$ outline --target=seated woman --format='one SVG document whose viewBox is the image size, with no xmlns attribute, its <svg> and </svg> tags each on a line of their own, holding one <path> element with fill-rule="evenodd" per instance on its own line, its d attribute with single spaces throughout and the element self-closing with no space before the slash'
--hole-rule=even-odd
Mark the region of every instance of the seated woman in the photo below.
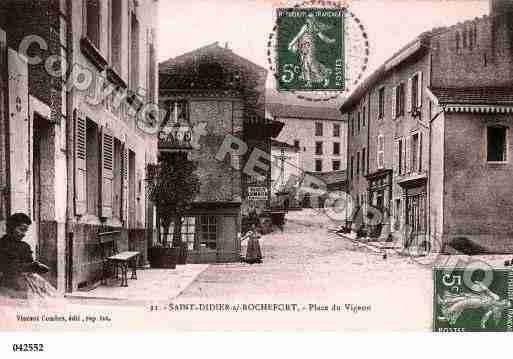
<svg viewBox="0 0 513 359">
<path fill-rule="evenodd" d="M 56 290 L 43 278 L 36 273 L 44 273 L 48 271 L 47 266 L 34 260 L 30 246 L 23 240 L 31 224 L 31 220 L 25 213 L 15 213 L 7 218 L 6 225 L 6 234 L 0 240 L 0 298 L 21 299 L 28 299 L 43 298 L 56 295 Z"/>
<path fill-rule="evenodd" d="M 245 262 L 251 264 L 258 263 L 262 263 L 262 254 L 259 239 L 261 237 L 257 230 L 256 224 L 252 224 L 251 230 L 246 233 L 241 239 L 242 240 L 248 239 L 247 249 L 245 258 Z"/>
</svg>

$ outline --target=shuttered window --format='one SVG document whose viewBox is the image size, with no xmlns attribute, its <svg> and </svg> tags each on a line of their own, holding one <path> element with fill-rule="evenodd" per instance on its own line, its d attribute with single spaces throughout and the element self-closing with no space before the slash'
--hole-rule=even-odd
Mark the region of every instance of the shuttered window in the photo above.
<svg viewBox="0 0 513 359">
<path fill-rule="evenodd" d="M 334 123 L 333 126 L 333 137 L 340 137 L 340 124 Z"/>
<path fill-rule="evenodd" d="M 356 163 L 356 175 L 359 176 L 360 172 L 360 152 L 357 152 Z"/>
<path fill-rule="evenodd" d="M 394 107 L 393 108 L 393 112 L 395 116 L 394 118 L 396 118 L 404 115 L 404 103 L 405 101 L 404 96 L 405 98 L 404 84 L 402 83 L 395 87 L 395 97 L 393 102 L 395 103 Z"/>
<path fill-rule="evenodd" d="M 122 33 L 123 35 L 122 26 L 122 4 L 123 0 L 111 0 L 111 30 L 110 35 L 111 57 L 111 61 L 113 68 L 118 72 L 116 73 L 121 74 L 122 52 Z"/>
<path fill-rule="evenodd" d="M 87 171 L 86 159 L 87 147 L 86 145 L 87 141 L 86 135 L 87 131 L 86 124 L 86 120 L 82 113 L 75 111 L 74 114 L 74 130 L 75 134 L 74 139 L 74 186 L 75 193 L 74 197 L 75 207 L 75 215 L 82 215 L 86 213 L 87 209 L 86 195 Z"/>
<path fill-rule="evenodd" d="M 351 180 L 353 179 L 354 175 L 353 171 L 354 169 L 354 156 L 351 156 L 350 165 L 350 176 Z"/>
<path fill-rule="evenodd" d="M 411 79 L 411 111 L 416 110 L 422 107 L 422 72 L 417 72 Z"/>
<path fill-rule="evenodd" d="M 122 206 L 122 153 L 123 147 L 121 141 L 115 137 L 114 142 L 114 167 L 113 174 L 114 172 L 113 185 L 113 217 L 121 220 Z"/>
<path fill-rule="evenodd" d="M 403 149 L 404 145 L 403 143 L 403 139 L 399 139 L 395 141 L 394 162 L 394 173 L 395 175 L 399 175 L 403 174 L 404 167 L 403 162 L 404 156 Z"/>
<path fill-rule="evenodd" d="M 418 153 L 418 172 L 420 173 L 422 170 L 423 169 L 422 164 L 422 157 L 423 149 L 422 151 L 423 143 L 423 136 L 422 132 L 419 132 L 419 136 Z"/>
<path fill-rule="evenodd" d="M 419 134 L 417 133 L 412 135 L 412 145 L 411 150 L 412 154 L 411 159 L 411 164 L 412 172 L 416 172 L 418 169 L 418 162 L 419 156 L 418 158 L 419 150 Z"/>
<path fill-rule="evenodd" d="M 315 136 L 323 136 L 323 123 L 321 122 L 316 122 L 315 125 Z"/>
<path fill-rule="evenodd" d="M 87 213 L 98 216 L 99 212 L 99 202 L 100 200 L 99 187 L 101 167 L 101 141 L 99 137 L 99 132 L 98 125 L 91 119 L 87 118 L 86 123 L 87 130 L 86 131 L 86 161 L 87 171 L 86 189 Z"/>
<path fill-rule="evenodd" d="M 148 80 L 149 94 L 149 98 L 151 102 L 155 102 L 156 98 L 156 51 L 154 41 L 155 36 L 155 32 L 154 28 L 149 30 L 148 47 Z"/>
<path fill-rule="evenodd" d="M 128 226 L 128 194 L 128 166 L 129 168 L 128 159 L 128 147 L 126 143 L 126 138 L 125 142 L 122 147 L 121 165 L 122 187 L 122 196 L 121 213 L 121 217 L 123 221 L 125 226 Z"/>
<path fill-rule="evenodd" d="M 379 135 L 378 138 L 378 142 L 377 161 L 377 165 L 378 169 L 380 169 L 384 168 L 384 149 L 385 145 L 384 141 L 384 137 L 383 135 Z"/>
<path fill-rule="evenodd" d="M 315 162 L 315 171 L 318 172 L 322 172 L 322 160 L 320 159 L 316 159 Z"/>
<path fill-rule="evenodd" d="M 340 161 L 338 160 L 333 160 L 332 163 L 332 167 L 333 171 L 337 171 L 340 170 Z"/>
<path fill-rule="evenodd" d="M 333 145 L 333 155 L 337 155 L 336 156 L 340 155 L 340 143 L 338 142 L 334 142 Z"/>
<path fill-rule="evenodd" d="M 140 63 L 139 59 L 140 55 L 139 47 L 140 35 L 140 27 L 139 22 L 137 18 L 133 12 L 130 17 L 130 55 L 129 59 L 130 65 L 130 89 L 135 92 L 138 90 L 139 82 L 139 69 Z"/>
<path fill-rule="evenodd" d="M 114 138 L 111 131 L 107 128 L 102 128 L 101 155 L 101 183 L 100 216 L 106 218 L 112 217 L 113 209 L 113 175 L 114 165 L 113 161 L 114 149 Z"/>
<path fill-rule="evenodd" d="M 412 78 L 410 78 L 408 79 L 407 96 L 406 103 L 407 111 L 410 113 L 412 110 L 413 103 L 412 100 L 412 95 L 413 89 Z"/>
<path fill-rule="evenodd" d="M 365 175 L 366 173 L 366 148 L 363 148 L 362 153 L 362 174 Z"/>
<path fill-rule="evenodd" d="M 405 167 L 405 174 L 408 174 L 412 172 L 412 165 L 411 167 L 412 160 L 411 155 L 412 157 L 412 138 L 411 136 L 407 138 L 406 148 Z"/>
<path fill-rule="evenodd" d="M 383 87 L 379 90 L 378 105 L 378 118 L 381 119 L 384 117 L 385 96 L 385 88 Z"/>
<path fill-rule="evenodd" d="M 398 86 L 394 86 L 393 88 L 392 86 L 392 99 L 391 103 L 392 107 L 392 119 L 396 119 L 397 115 L 397 98 Z"/>
<path fill-rule="evenodd" d="M 136 168 L 135 170 L 136 162 L 136 155 L 134 151 L 129 150 L 128 155 L 128 215 L 129 213 L 128 225 L 130 228 L 134 228 L 136 224 Z"/>
<path fill-rule="evenodd" d="M 97 49 L 100 49 L 100 36 L 101 32 L 100 27 L 100 0 L 85 0 L 86 4 L 85 8 L 86 16 L 86 36 Z"/>
<path fill-rule="evenodd" d="M 323 153 L 323 142 L 316 142 L 315 145 L 315 154 L 318 155 L 322 155 Z"/>
</svg>

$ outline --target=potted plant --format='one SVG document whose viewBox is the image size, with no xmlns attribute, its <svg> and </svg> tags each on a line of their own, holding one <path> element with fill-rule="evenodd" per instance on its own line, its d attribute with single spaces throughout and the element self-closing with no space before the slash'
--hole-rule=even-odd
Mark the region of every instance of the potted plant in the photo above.
<svg viewBox="0 0 513 359">
<path fill-rule="evenodd" d="M 149 193 L 150 200 L 155 204 L 161 228 L 169 228 L 173 223 L 173 233 L 172 244 L 169 250 L 167 241 L 160 247 L 152 252 L 159 252 L 165 256 L 174 256 L 174 259 L 169 259 L 169 263 L 173 260 L 179 264 L 185 264 L 187 256 L 187 248 L 183 248 L 181 232 L 183 218 L 190 209 L 195 196 L 199 191 L 200 182 L 198 177 L 195 172 L 197 166 L 194 161 L 189 160 L 186 152 L 161 153 L 157 164 L 148 164 L 147 170 Z M 157 259 L 160 256 L 156 254 Z"/>
</svg>

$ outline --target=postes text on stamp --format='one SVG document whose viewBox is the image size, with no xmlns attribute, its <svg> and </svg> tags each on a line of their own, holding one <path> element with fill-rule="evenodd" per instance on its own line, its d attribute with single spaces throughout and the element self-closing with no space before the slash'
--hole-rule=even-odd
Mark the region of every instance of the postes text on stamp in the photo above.
<svg viewBox="0 0 513 359">
<path fill-rule="evenodd" d="M 286 91 L 344 90 L 345 86 L 344 31 L 344 9 L 310 8 L 278 8 L 277 13 L 277 46 L 276 51 L 278 78 L 278 89 Z"/>
<path fill-rule="evenodd" d="M 513 309 L 513 271 L 504 269 L 483 269 L 467 267 L 463 268 L 434 268 L 434 293 L 433 328 L 434 332 L 501 332 L 512 331 Z"/>
</svg>

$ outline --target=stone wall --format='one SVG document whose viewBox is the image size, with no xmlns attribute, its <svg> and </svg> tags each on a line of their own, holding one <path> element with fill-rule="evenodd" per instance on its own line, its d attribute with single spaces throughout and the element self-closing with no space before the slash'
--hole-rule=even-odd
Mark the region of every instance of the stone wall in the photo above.
<svg viewBox="0 0 513 359">
<path fill-rule="evenodd" d="M 445 123 L 445 153 L 444 162 L 445 172 L 444 191 L 445 195 L 444 208 L 444 240 L 460 236 L 472 239 L 490 250 L 500 252 L 513 252 L 513 187 L 510 182 L 513 175 L 513 165 L 510 161 L 503 163 L 487 163 L 486 131 L 487 125 L 500 125 L 509 126 L 511 122 L 511 115 L 499 114 L 477 116 L 473 114 L 448 114 Z M 513 148 L 509 145 L 507 155 L 509 159 L 513 158 Z M 511 134 L 508 130 L 508 142 L 511 143 Z"/>
<path fill-rule="evenodd" d="M 478 19 L 457 24 L 442 31 L 431 39 L 433 70 L 432 87 L 455 87 L 488 86 L 495 87 L 513 85 L 513 24 L 510 16 L 485 16 Z"/>
</svg>

